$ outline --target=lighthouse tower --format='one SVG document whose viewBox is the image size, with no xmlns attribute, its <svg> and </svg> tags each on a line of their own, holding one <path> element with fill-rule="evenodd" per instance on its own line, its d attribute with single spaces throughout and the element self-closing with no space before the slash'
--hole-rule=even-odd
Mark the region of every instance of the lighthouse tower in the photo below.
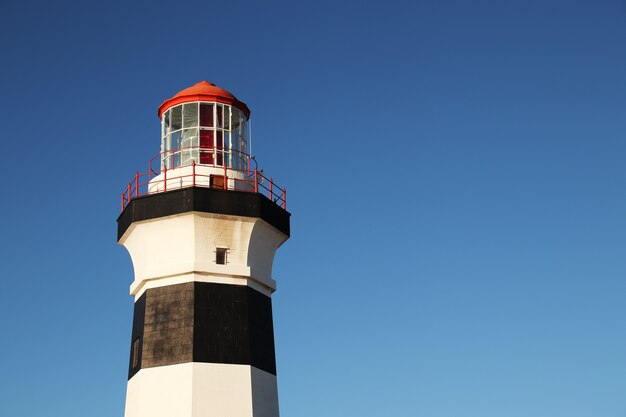
<svg viewBox="0 0 626 417">
<path fill-rule="evenodd" d="M 229 92 L 203 80 L 163 102 L 158 109 L 161 126 L 161 152 L 151 160 L 146 173 L 136 173 L 121 196 L 122 212 L 118 219 L 118 242 L 129 251 L 134 269 L 134 280 L 129 288 L 134 304 L 125 417 L 274 417 L 279 416 L 271 296 L 277 287 L 272 275 L 273 258 L 278 247 L 289 238 L 289 214 L 286 210 L 286 191 L 259 170 L 250 154 L 250 143 L 246 128 L 250 113 L 248 107 Z"/>
</svg>

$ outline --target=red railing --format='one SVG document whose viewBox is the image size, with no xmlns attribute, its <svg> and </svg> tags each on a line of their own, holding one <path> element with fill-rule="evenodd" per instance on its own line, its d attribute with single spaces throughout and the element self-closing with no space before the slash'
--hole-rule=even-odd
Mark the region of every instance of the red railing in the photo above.
<svg viewBox="0 0 626 417">
<path fill-rule="evenodd" d="M 213 148 L 188 147 L 165 151 L 152 158 L 149 165 L 149 172 L 145 173 L 136 172 L 134 177 L 127 185 L 126 189 L 121 195 L 121 210 L 123 211 L 132 198 L 189 187 L 202 187 L 251 192 L 262 194 L 286 210 L 286 189 L 278 186 L 271 177 L 269 178 L 256 168 L 251 169 L 252 162 L 256 165 L 253 159 L 239 151 Z M 168 169 L 165 163 L 163 169 L 155 170 L 152 166 L 155 159 L 159 156 L 159 161 L 171 162 L 176 154 L 181 155 L 183 151 L 192 151 L 197 149 L 201 153 L 219 154 L 223 165 L 198 163 L 193 158 L 190 164 L 177 166 Z M 239 161 L 248 168 L 235 168 L 226 166 L 227 161 L 233 161 L 233 155 L 238 155 Z M 216 168 L 220 170 L 212 169 L 210 173 L 204 173 L 202 168 L 198 171 L 198 167 Z M 220 159 L 213 158 L 214 163 Z M 162 173 L 162 177 L 157 179 Z"/>
</svg>

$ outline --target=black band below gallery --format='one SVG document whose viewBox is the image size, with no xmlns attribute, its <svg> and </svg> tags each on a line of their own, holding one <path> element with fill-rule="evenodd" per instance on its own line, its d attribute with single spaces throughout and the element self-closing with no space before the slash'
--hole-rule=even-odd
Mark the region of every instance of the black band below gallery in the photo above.
<svg viewBox="0 0 626 417">
<path fill-rule="evenodd" d="M 290 213 L 260 193 L 226 190 L 198 187 L 191 187 L 133 198 L 125 208 L 117 220 L 118 226 L 118 241 L 133 222 L 152 219 L 194 211 L 199 212 L 259 218 L 265 221 L 286 235 L 290 235 Z"/>
<path fill-rule="evenodd" d="M 135 302 L 129 369 L 129 379 L 141 369 L 190 362 L 195 362 L 250 365 L 267 372 L 276 375 L 271 298 L 247 286 L 194 282 L 149 289 Z"/>
</svg>

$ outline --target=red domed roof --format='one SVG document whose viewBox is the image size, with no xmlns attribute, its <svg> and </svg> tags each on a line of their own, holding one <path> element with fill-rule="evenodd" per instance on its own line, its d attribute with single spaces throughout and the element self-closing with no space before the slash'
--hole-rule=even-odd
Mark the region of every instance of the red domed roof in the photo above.
<svg viewBox="0 0 626 417">
<path fill-rule="evenodd" d="M 181 91 L 171 98 L 164 101 L 158 108 L 158 115 L 160 119 L 163 113 L 169 108 L 179 104 L 198 101 L 208 101 L 217 102 L 234 106 L 244 112 L 248 119 L 250 115 L 250 111 L 246 104 L 240 101 L 232 94 L 226 90 L 206 81 L 202 81 Z"/>
</svg>

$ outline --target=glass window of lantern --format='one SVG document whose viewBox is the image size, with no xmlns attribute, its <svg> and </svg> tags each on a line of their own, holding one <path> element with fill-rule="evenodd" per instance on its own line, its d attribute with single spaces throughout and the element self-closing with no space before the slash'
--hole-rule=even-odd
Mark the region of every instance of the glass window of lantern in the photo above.
<svg viewBox="0 0 626 417">
<path fill-rule="evenodd" d="M 231 131 L 231 113 L 232 109 L 231 106 L 224 106 L 223 126 L 224 130 L 224 143 L 226 164 L 233 168 L 238 168 L 238 167 L 235 161 L 237 156 L 233 149 L 233 145 Z"/>
<path fill-rule="evenodd" d="M 211 103 L 200 103 L 200 126 L 205 127 L 214 127 L 214 105 Z"/>
<path fill-rule="evenodd" d="M 174 107 L 170 110 L 171 114 L 171 130 L 173 131 L 180 130 L 182 127 L 182 106 L 177 106 L 175 107 Z"/>
<path fill-rule="evenodd" d="M 231 128 L 233 132 L 238 130 L 240 126 L 241 122 L 241 113 L 238 109 L 234 108 L 232 110 L 232 119 Z"/>
<path fill-rule="evenodd" d="M 166 159 L 168 161 L 167 166 L 169 168 L 174 168 L 180 165 L 180 159 L 181 137 L 181 132 L 180 130 L 170 134 L 168 137 L 169 138 L 168 143 Z"/>
<path fill-rule="evenodd" d="M 177 106 L 170 109 L 163 114 L 162 131 L 162 151 L 161 168 L 174 168 L 180 164 L 180 158 L 181 134 L 180 129 L 182 129 L 182 106 Z"/>
<path fill-rule="evenodd" d="M 163 114 L 163 121 L 162 128 L 163 126 L 162 133 L 162 138 L 164 138 L 169 134 L 171 130 L 170 125 L 170 112 L 169 110 Z"/>
<path fill-rule="evenodd" d="M 216 164 L 220 166 L 224 165 L 224 148 L 223 135 L 223 131 L 219 130 L 217 131 L 216 132 L 216 142 L 215 146 L 216 150 Z"/>
<path fill-rule="evenodd" d="M 182 166 L 191 165 L 192 159 L 197 161 L 198 145 L 198 128 L 192 128 L 188 129 L 184 129 L 182 133 L 181 142 L 181 156 L 180 165 Z"/>
<path fill-rule="evenodd" d="M 234 168 L 238 168 L 233 164 L 234 158 L 233 150 L 231 144 L 231 133 L 224 129 L 223 135 L 223 139 L 224 155 L 225 162 L 224 163 L 228 166 Z"/>
<path fill-rule="evenodd" d="M 226 130 L 230 130 L 231 116 L 231 106 L 223 106 L 223 112 L 224 110 L 223 117 L 223 128 Z"/>
<path fill-rule="evenodd" d="M 223 128 L 223 115 L 224 105 L 220 104 L 216 104 L 216 127 L 221 128 Z"/>
<path fill-rule="evenodd" d="M 198 127 L 198 103 L 188 103 L 183 105 L 183 128 L 186 129 L 192 127 Z"/>
<path fill-rule="evenodd" d="M 229 128 L 230 132 L 228 140 L 230 151 L 230 164 L 233 168 L 240 169 L 240 162 L 239 164 L 240 156 L 240 150 L 238 145 L 237 132 L 237 127 L 236 129 L 237 121 L 237 110 L 231 107 L 231 117 L 229 122 Z"/>
<path fill-rule="evenodd" d="M 245 140 L 245 129 L 244 125 L 245 121 L 245 115 L 239 110 L 233 107 L 232 112 L 232 119 L 231 123 L 232 135 L 231 139 L 233 151 L 236 155 L 234 162 L 235 167 L 239 169 L 247 169 L 247 150 Z"/>
<path fill-rule="evenodd" d="M 214 160 L 214 130 L 206 129 L 202 129 L 198 132 L 200 133 L 199 142 L 200 150 L 199 161 L 201 164 L 205 164 L 212 165 Z"/>
<path fill-rule="evenodd" d="M 169 110 L 163 114 L 162 120 L 162 124 L 161 155 L 161 170 L 164 166 L 165 152 L 167 147 L 166 140 L 167 140 L 167 136 L 169 132 Z"/>
<path fill-rule="evenodd" d="M 242 118 L 241 119 L 241 123 L 239 129 L 240 134 L 239 136 L 240 148 L 244 155 L 245 156 L 249 155 L 249 152 L 247 140 L 247 125 L 246 121 L 245 116 L 242 112 L 241 114 Z"/>
</svg>

